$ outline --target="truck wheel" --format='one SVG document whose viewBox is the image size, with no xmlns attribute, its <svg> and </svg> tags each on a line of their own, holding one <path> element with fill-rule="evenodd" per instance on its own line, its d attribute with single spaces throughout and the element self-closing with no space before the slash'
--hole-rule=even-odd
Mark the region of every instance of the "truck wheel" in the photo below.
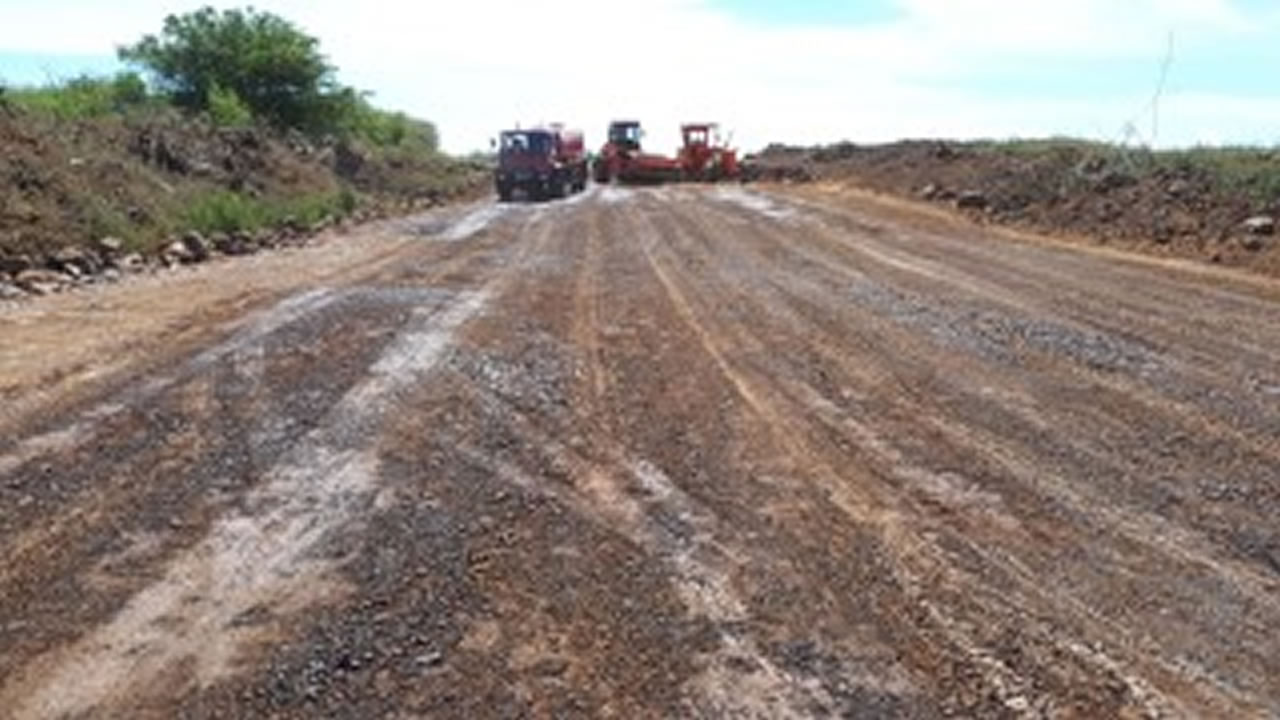
<svg viewBox="0 0 1280 720">
<path fill-rule="evenodd" d="M 509 185 L 499 185 L 497 189 L 500 202 L 504 203 L 509 202 L 513 199 L 513 188 Z"/>
</svg>

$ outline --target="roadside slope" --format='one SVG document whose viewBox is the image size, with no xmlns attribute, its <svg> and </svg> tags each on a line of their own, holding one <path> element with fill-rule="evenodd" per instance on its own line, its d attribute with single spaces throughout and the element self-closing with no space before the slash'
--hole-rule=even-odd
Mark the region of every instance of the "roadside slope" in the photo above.
<svg viewBox="0 0 1280 720">
<path fill-rule="evenodd" d="M 906 141 L 881 145 L 840 144 L 810 149 L 773 146 L 754 160 L 750 167 L 762 179 L 801 179 L 859 188 L 958 209 L 974 221 L 1056 234 L 1076 242 L 1120 248 L 1160 257 L 1191 259 L 1280 277 L 1280 244 L 1274 234 L 1280 215 L 1280 154 L 1265 148 L 1207 148 L 1159 152 L 1069 140 L 995 142 Z"/>
<path fill-rule="evenodd" d="M 425 149 L 372 147 L 355 140 L 319 143 L 297 133 L 279 133 L 257 127 L 217 128 L 208 120 L 161 106 L 69 120 L 0 104 L 0 235 L 0 301 L 93 283 L 162 266 L 200 262 L 214 254 L 242 255 L 299 241 L 338 224 L 402 214 L 475 195 L 488 179 L 482 168 Z"/>
</svg>

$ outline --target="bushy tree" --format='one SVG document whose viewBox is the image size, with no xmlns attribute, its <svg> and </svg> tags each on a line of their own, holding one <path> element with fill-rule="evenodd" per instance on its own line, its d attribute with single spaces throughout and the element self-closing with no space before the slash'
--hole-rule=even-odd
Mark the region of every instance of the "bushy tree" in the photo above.
<svg viewBox="0 0 1280 720">
<path fill-rule="evenodd" d="M 211 99 L 234 97 L 259 118 L 278 127 L 320 132 L 329 131 L 359 95 L 337 84 L 333 68 L 320 51 L 318 41 L 279 16 L 250 8 L 222 10 L 206 7 L 194 12 L 166 17 L 161 33 L 144 36 L 138 43 L 119 49 L 121 59 L 147 69 L 154 77 L 158 88 L 170 95 L 176 105 L 198 111 L 209 111 Z"/>
<path fill-rule="evenodd" d="M 335 81 L 335 70 L 320 51 L 318 40 L 281 17 L 249 8 L 222 10 L 206 7 L 194 12 L 166 17 L 161 33 L 144 36 L 137 44 L 119 49 L 121 59 L 146 69 L 153 76 L 155 87 L 180 107 L 209 114 L 219 125 L 245 125 L 255 118 L 281 129 L 296 129 L 316 135 L 331 134 L 359 137 L 378 147 L 396 147 L 412 152 L 436 152 L 439 143 L 436 128 L 429 122 L 374 108 L 365 94 Z"/>
</svg>

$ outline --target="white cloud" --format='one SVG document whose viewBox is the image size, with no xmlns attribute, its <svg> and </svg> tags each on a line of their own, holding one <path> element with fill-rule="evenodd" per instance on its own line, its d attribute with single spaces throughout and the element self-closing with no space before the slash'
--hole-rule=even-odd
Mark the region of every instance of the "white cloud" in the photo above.
<svg viewBox="0 0 1280 720">
<path fill-rule="evenodd" d="M 1227 0 L 1072 0 L 1068 2 L 1038 2 L 1003 0 L 899 0 L 908 13 L 908 23 L 921 29 L 933 41 L 966 54 L 1012 54 L 1022 57 L 1053 55 L 1101 57 L 1118 57 L 1150 54 L 1152 39 L 1159 39 L 1170 31 L 1186 32 L 1193 38 L 1248 32 L 1250 26 L 1246 17 Z"/>
<path fill-rule="evenodd" d="M 346 0 L 261 0 L 255 5 L 287 16 L 319 36 L 347 82 L 376 91 L 379 102 L 437 120 L 450 150 L 481 148 L 499 127 L 561 119 L 584 127 L 594 143 L 611 117 L 642 118 L 659 146 L 673 145 L 676 125 L 684 119 L 716 119 L 737 130 L 739 143 L 751 148 L 776 139 L 809 143 L 848 137 L 865 141 L 925 135 L 965 136 L 1062 133 L 1110 136 L 1140 107 L 1151 87 L 1135 88 L 1132 96 L 1068 100 L 949 89 L 996 66 L 1032 67 L 1038 62 L 1158 60 L 1167 31 L 1177 31 L 1179 47 L 1209 47 L 1232 42 L 1262 42 L 1280 26 L 1278 15 L 1246 14 L 1228 0 L 1073 0 L 1067 3 L 1020 0 L 898 0 L 902 17 L 887 23 L 845 28 L 796 27 L 772 28 L 738 19 L 697 0 L 563 0 L 554 4 L 495 0 L 350 2 Z M 80 2 L 1 2 L 0 47 L 99 53 L 159 26 L 159 17 L 191 6 L 160 0 L 135 0 L 127 5 Z M 1280 127 L 1274 100 L 1169 96 L 1163 106 L 1166 140 L 1191 142 L 1214 136 L 1268 140 L 1266 127 Z"/>
</svg>

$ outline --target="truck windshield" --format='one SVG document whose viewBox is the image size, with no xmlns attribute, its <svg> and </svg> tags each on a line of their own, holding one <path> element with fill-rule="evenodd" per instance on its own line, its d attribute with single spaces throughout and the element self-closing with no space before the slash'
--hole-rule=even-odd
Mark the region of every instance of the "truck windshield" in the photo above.
<svg viewBox="0 0 1280 720">
<path fill-rule="evenodd" d="M 627 124 L 619 123 L 614 125 L 610 128 L 609 137 L 610 141 L 615 144 L 634 147 L 639 147 L 641 136 L 641 127 L 637 124 Z"/>
<path fill-rule="evenodd" d="M 685 141 L 687 145 L 707 145 L 709 132 L 706 128 L 687 128 L 685 132 Z"/>
<path fill-rule="evenodd" d="M 503 154 L 515 154 L 546 155 L 551 151 L 552 141 L 550 134 L 538 132 L 508 132 L 501 135 L 501 150 Z"/>
</svg>

